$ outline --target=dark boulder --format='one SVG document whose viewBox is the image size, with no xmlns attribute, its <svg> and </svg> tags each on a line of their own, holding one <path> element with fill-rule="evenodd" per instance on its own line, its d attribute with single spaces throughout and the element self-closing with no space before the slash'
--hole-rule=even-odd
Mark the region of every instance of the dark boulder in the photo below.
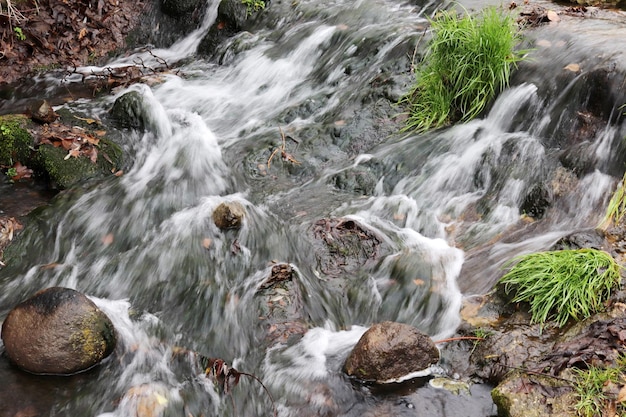
<svg viewBox="0 0 626 417">
<path fill-rule="evenodd" d="M 13 308 L 9 313 L 2 326 L 2 337 L 7 355 L 12 362 L 22 369 L 37 374 L 72 374 L 89 369 L 100 362 L 112 353 L 116 343 L 116 335 L 112 322 L 95 304 L 84 295 L 72 289 L 53 287 L 37 293 L 32 297 Z"/>
<path fill-rule="evenodd" d="M 345 373 L 361 380 L 382 383 L 399 381 L 425 370 L 430 366 L 438 362 L 439 358 L 439 350 L 429 336 L 412 326 L 394 322 L 383 322 L 374 325 L 362 336 L 346 360 L 344 367 Z"/>
</svg>

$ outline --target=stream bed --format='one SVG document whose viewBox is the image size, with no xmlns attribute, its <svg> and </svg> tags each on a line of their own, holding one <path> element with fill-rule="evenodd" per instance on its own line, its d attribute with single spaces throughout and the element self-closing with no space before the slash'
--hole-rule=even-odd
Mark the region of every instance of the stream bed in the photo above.
<svg viewBox="0 0 626 417">
<path fill-rule="evenodd" d="M 425 48 L 424 36 L 437 5 L 389 0 L 272 2 L 250 31 L 229 36 L 208 56 L 194 56 L 204 33 L 216 21 L 218 1 L 209 0 L 202 27 L 169 48 L 112 60 L 110 66 L 126 65 L 139 57 L 147 65 L 157 56 L 177 65 L 154 85 L 137 84 L 109 95 L 72 101 L 62 106 L 82 117 L 98 118 L 109 126 L 109 111 L 116 98 L 129 91 L 139 92 L 150 122 L 145 130 L 110 130 L 128 157 L 124 173 L 66 190 L 24 219 L 25 227 L 11 249 L 23 253 L 0 270 L 0 317 L 35 292 L 53 285 L 73 288 L 88 295 L 112 319 L 119 334 L 119 346 L 109 360 L 89 372 L 65 378 L 24 374 L 0 357 L 0 416 L 272 416 L 272 405 L 266 392 L 255 381 L 244 378 L 228 397 L 219 394 L 212 382 L 185 360 L 173 359 L 179 347 L 223 361 L 262 380 L 274 399 L 280 416 L 496 416 L 488 384 L 460 378 L 443 351 L 439 375 L 469 383 L 458 393 L 419 380 L 384 390 L 357 384 L 342 373 L 343 360 L 369 325 L 387 320 L 411 324 L 438 340 L 454 335 L 461 322 L 460 311 L 464 298 L 489 291 L 501 275 L 503 264 L 516 255 L 545 249 L 570 232 L 596 227 L 624 170 L 626 123 L 619 107 L 626 102 L 626 54 L 621 43 L 626 37 L 624 12 L 613 11 L 590 18 L 563 14 L 561 22 L 527 30 L 525 41 L 532 59 L 519 65 L 510 85 L 483 116 L 472 121 L 420 135 L 402 134 L 402 109 L 395 104 L 412 82 L 411 68 Z M 331 247 L 319 237 L 339 224 L 374 240 L 357 253 Z M 212 221 L 213 210 L 223 202 L 239 202 L 246 212 L 242 228 L 222 231 Z M 290 293 L 264 294 L 264 283 L 279 262 L 293 269 Z M 292 312 L 284 338 L 273 337 L 267 305 L 274 303 Z M 53 73 L 40 81 L 53 94 L 80 80 Z M 141 398 L 152 398 L 150 411 L 142 407 Z M 0 210 L 11 209 L 2 195 Z M 0 189 L 4 193 L 14 188 L 6 183 Z"/>
</svg>

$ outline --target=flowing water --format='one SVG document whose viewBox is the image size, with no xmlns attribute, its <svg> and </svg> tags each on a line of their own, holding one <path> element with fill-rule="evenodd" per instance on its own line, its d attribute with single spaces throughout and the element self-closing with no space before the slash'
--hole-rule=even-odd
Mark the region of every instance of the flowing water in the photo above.
<svg viewBox="0 0 626 417">
<path fill-rule="evenodd" d="M 592 155 L 592 167 L 577 177 L 563 177 L 572 186 L 559 194 L 545 216 L 533 223 L 523 221 L 522 202 L 536 184 L 550 182 L 558 165 L 559 129 L 572 122 L 571 98 L 586 95 L 584 73 L 557 82 L 548 75 L 585 56 L 573 33 L 561 40 L 547 29 L 534 35 L 551 41 L 535 51 L 536 61 L 551 61 L 539 69 L 529 63 L 482 118 L 424 135 L 398 135 L 394 115 L 400 111 L 390 105 L 409 87 L 411 63 L 435 5 L 420 6 L 391 0 L 302 1 L 295 4 L 271 3 L 267 28 L 241 33 L 224 42 L 213 59 L 191 58 L 203 34 L 216 18 L 218 1 L 209 1 L 203 26 L 170 48 L 152 52 L 171 62 L 181 61 L 179 73 L 164 75 L 160 84 L 131 86 L 143 96 L 151 122 L 146 132 L 124 131 L 116 136 L 130 157 L 126 173 L 59 194 L 51 204 L 31 215 L 17 245 L 25 254 L 0 271 L 0 318 L 14 305 L 40 289 L 52 286 L 72 287 L 89 295 L 113 319 L 121 340 L 115 354 L 103 366 L 70 378 L 31 376 L 14 370 L 3 357 L 0 366 L 0 415 L 109 416 L 135 416 L 142 395 L 166 415 L 271 415 L 271 403 L 259 384 L 244 380 L 227 397 L 219 396 L 213 384 L 187 361 L 171 359 L 177 345 L 225 361 L 236 368 L 259 376 L 273 395 L 280 416 L 484 416 L 496 413 L 486 385 L 474 385 L 468 393 L 456 395 L 427 385 L 397 392 L 379 392 L 353 383 L 340 372 L 348 352 L 371 323 L 387 320 L 409 323 L 439 339 L 452 335 L 460 323 L 462 297 L 486 291 L 497 281 L 503 263 L 517 254 L 546 249 L 566 233 L 595 226 L 620 175 L 620 142 L 626 131 L 615 102 L 585 153 Z M 342 216 L 356 221 L 380 237 L 384 249 L 378 259 L 332 277 L 321 271 L 311 230 L 318 219 Z M 282 343 L 267 343 L 260 315 L 264 301 L 258 291 L 276 261 L 289 263 L 295 270 L 301 301 L 299 316 L 310 327 L 306 335 Z M 242 229 L 222 232 L 212 223 L 212 210 L 223 201 L 239 201 L 247 211 Z M 125 90 L 110 96 L 66 104 L 72 111 L 106 120 L 109 107 Z M 346 190 L 340 179 L 362 177 L 370 182 Z M 47 78 L 50 91 L 76 79 Z M 281 146 L 300 164 L 286 161 L 272 151 Z M 443 360 L 438 374 L 453 376 Z M 111 66 L 132 63 L 133 57 L 111 62 Z"/>
</svg>

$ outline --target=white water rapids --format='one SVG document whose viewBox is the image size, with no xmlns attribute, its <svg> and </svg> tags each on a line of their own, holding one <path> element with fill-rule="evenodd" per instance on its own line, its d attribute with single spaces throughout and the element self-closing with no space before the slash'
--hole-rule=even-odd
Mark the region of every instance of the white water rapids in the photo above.
<svg viewBox="0 0 626 417">
<path fill-rule="evenodd" d="M 544 221 L 543 232 L 507 241 L 502 237 L 520 228 L 521 205 L 531 185 L 545 179 L 550 157 L 542 133 L 551 122 L 548 107 L 534 82 L 522 82 L 504 91 L 483 118 L 423 135 L 389 135 L 382 125 L 402 126 L 376 110 L 388 101 L 382 93 L 373 100 L 366 94 L 374 83 L 389 77 L 397 84 L 384 94 L 395 97 L 411 78 L 407 51 L 412 51 L 425 29 L 427 8 L 391 0 L 303 1 L 287 7 L 277 0 L 269 6 L 284 13 L 278 28 L 237 35 L 223 46 L 232 54 L 223 65 L 194 55 L 202 37 L 216 20 L 218 1 L 209 1 L 203 25 L 170 48 L 113 60 L 110 67 L 132 64 L 139 55 L 146 64 L 156 56 L 181 65 L 178 73 L 168 73 L 154 86 L 139 84 L 105 97 L 66 104 L 68 108 L 105 119 L 114 100 L 131 90 L 142 96 L 151 122 L 145 132 L 123 131 L 120 140 L 132 161 L 124 175 L 62 195 L 45 211 L 33 239 L 41 245 L 31 259 L 24 260 L 16 277 L 0 276 L 0 300 L 7 309 L 40 288 L 65 285 L 90 295 L 113 320 L 121 340 L 115 356 L 79 396 L 62 390 L 54 400 L 50 415 L 134 416 L 141 398 L 148 397 L 163 415 L 270 415 L 271 406 L 260 386 L 245 380 L 232 393 L 233 400 L 219 396 L 206 376 L 188 374 L 170 360 L 175 346 L 184 346 L 257 375 L 274 395 L 280 416 L 453 415 L 484 416 L 494 411 L 486 388 L 473 392 L 478 399 L 458 398 L 451 412 L 437 402 L 452 401 L 441 394 L 375 395 L 351 383 L 341 372 L 346 355 L 370 324 L 387 319 L 412 324 L 439 340 L 453 334 L 459 325 L 463 297 L 490 289 L 504 262 L 517 254 L 545 249 L 569 231 L 594 226 L 617 180 L 603 169 L 620 129 L 608 125 L 595 145 L 597 168 L 582 177 L 569 199 Z M 341 278 L 327 277 L 321 272 L 308 236 L 314 220 L 331 217 L 354 219 L 380 238 L 387 251 L 379 260 Z M 262 340 L 255 295 L 275 260 L 287 262 L 296 269 L 309 331 L 299 340 L 268 346 Z M 224 201 L 237 201 L 246 208 L 246 219 L 240 231 L 223 233 L 212 222 L 212 210 Z M 335 177 L 382 165 L 368 194 L 333 188 Z M 466 260 L 479 249 L 484 249 L 483 268 L 474 277 L 461 276 Z M 269 167 L 271 152 L 282 144 L 279 128 L 287 134 L 283 146 L 301 165 L 282 160 L 278 153 Z M 366 137 L 373 144 L 360 152 L 349 146 Z M 360 129 L 360 116 L 372 127 Z M 429 403 L 419 414 L 419 400 Z"/>
</svg>

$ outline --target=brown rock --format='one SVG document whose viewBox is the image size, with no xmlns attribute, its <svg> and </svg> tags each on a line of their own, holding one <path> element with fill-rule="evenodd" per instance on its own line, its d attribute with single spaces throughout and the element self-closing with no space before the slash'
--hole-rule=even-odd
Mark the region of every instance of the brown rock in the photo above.
<svg viewBox="0 0 626 417">
<path fill-rule="evenodd" d="M 245 213 L 244 206 L 237 202 L 223 202 L 213 211 L 213 219 L 216 226 L 222 230 L 241 227 Z"/>
<path fill-rule="evenodd" d="M 362 380 L 383 383 L 401 379 L 410 374 L 424 370 L 439 360 L 439 352 L 436 346 L 429 336 L 412 326 L 394 322 L 383 322 L 374 325 L 364 334 L 353 349 L 346 361 L 344 369 L 347 374 Z"/>
<path fill-rule="evenodd" d="M 19 304 L 10 311 L 2 326 L 2 337 L 7 355 L 20 369 L 39 374 L 72 374 L 91 368 L 109 355 L 115 347 L 116 339 L 114 327 L 108 317 L 90 300 L 84 295 L 72 289 L 53 287 L 39 292 L 27 300 Z"/>
<path fill-rule="evenodd" d="M 51 123 L 55 121 L 58 117 L 58 115 L 53 109 L 49 102 L 45 100 L 39 100 L 32 105 L 30 109 L 31 119 L 34 121 L 41 123 Z"/>
</svg>

